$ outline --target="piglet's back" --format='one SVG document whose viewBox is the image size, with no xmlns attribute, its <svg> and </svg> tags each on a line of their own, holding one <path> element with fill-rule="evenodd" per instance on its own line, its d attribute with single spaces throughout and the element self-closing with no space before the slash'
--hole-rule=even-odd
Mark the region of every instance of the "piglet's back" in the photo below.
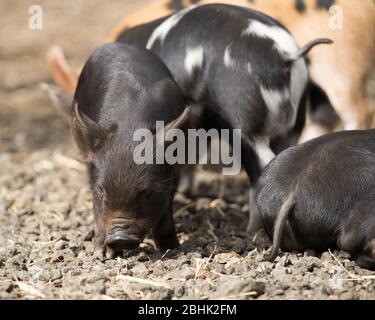
<svg viewBox="0 0 375 320">
<path fill-rule="evenodd" d="M 349 131 L 331 134 L 285 150 L 266 167 L 259 181 L 257 189 L 257 206 L 265 222 L 267 231 L 271 233 L 272 226 L 281 207 L 287 197 L 291 196 L 293 200 L 293 214 L 290 218 L 301 233 L 308 224 L 308 233 L 315 235 L 320 234 L 323 239 L 334 232 L 362 192 L 375 184 L 375 130 L 367 131 Z M 321 216 L 330 219 L 329 223 L 323 223 Z M 316 238 L 310 241 L 316 243 Z"/>
</svg>

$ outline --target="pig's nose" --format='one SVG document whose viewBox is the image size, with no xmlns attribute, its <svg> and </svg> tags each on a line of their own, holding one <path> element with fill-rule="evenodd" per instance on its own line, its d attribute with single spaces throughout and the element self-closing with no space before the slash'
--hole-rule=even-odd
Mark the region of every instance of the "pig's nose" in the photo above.
<svg viewBox="0 0 375 320">
<path fill-rule="evenodd" d="M 137 236 L 126 234 L 125 230 L 119 230 L 114 233 L 110 235 L 107 236 L 106 243 L 107 246 L 115 251 L 136 249 L 140 244 L 140 240 Z"/>
</svg>

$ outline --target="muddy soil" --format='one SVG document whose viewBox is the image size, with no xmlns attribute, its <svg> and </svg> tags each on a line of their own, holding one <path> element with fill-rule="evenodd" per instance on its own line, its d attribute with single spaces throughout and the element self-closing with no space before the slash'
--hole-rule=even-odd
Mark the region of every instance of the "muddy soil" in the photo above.
<svg viewBox="0 0 375 320">
<path fill-rule="evenodd" d="M 44 56 L 49 46 L 55 43 L 62 45 L 71 63 L 78 68 L 96 46 L 101 43 L 110 29 L 125 13 L 146 1 L 112 0 L 110 6 L 106 1 L 91 0 L 39 1 L 44 11 L 44 30 L 30 30 L 27 25 L 29 1 L 2 0 L 0 11 L 9 13 L 2 16 L 0 54 L 0 299 L 216 299 L 375 299 L 375 284 L 374 273 L 360 268 L 343 252 L 326 252 L 317 255 L 313 252 L 281 253 L 274 264 L 263 259 L 271 244 L 263 232 L 250 239 L 246 231 L 248 205 L 246 192 L 248 185 L 245 175 L 224 178 L 215 172 L 200 169 L 196 177 L 193 195 L 190 199 L 181 189 L 175 200 L 175 220 L 181 247 L 177 250 L 157 252 L 151 239 L 146 239 L 140 248 L 115 259 L 106 259 L 92 254 L 93 223 L 92 204 L 84 167 L 77 159 L 77 152 L 71 141 L 67 121 L 57 113 L 46 96 L 39 88 L 39 82 L 52 82 L 45 65 Z"/>
</svg>

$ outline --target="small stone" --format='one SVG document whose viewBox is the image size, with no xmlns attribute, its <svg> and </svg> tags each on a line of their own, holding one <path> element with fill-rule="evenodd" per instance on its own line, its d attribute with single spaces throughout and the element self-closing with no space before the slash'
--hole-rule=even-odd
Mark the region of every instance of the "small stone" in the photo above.
<svg viewBox="0 0 375 320">
<path fill-rule="evenodd" d="M 83 288 L 86 293 L 93 294 L 95 293 L 100 294 L 105 294 L 106 290 L 105 287 L 104 280 L 98 280 L 98 281 L 84 285 Z"/>
<path fill-rule="evenodd" d="M 54 246 L 56 248 L 54 249 L 62 250 L 67 248 L 68 247 L 68 243 L 67 242 L 63 240 L 60 240 L 56 242 Z"/>
<path fill-rule="evenodd" d="M 352 292 L 344 292 L 340 294 L 340 299 L 347 300 L 356 300 L 360 297 L 358 297 L 358 293 L 354 291 L 350 291 Z"/>
<path fill-rule="evenodd" d="M 233 266 L 227 266 L 229 267 L 225 267 L 225 273 L 226 275 L 230 275 L 234 273 L 235 270 Z"/>
<path fill-rule="evenodd" d="M 313 257 L 308 257 L 305 263 L 306 267 L 306 269 L 308 272 L 312 272 L 316 269 L 314 268 L 320 268 L 322 264 L 322 261 L 321 263 L 320 259 Z"/>
<path fill-rule="evenodd" d="M 281 256 L 279 260 L 276 264 L 276 268 L 283 267 L 287 265 L 287 257 L 288 256 L 284 255 L 282 256 Z"/>
<path fill-rule="evenodd" d="M 138 277 L 145 277 L 149 272 L 147 268 L 144 263 L 138 263 L 131 269 L 132 275 Z"/>
<path fill-rule="evenodd" d="M 196 209 L 197 211 L 208 210 L 210 208 L 210 204 L 211 200 L 210 198 L 199 198 L 197 201 L 196 205 Z"/>
<path fill-rule="evenodd" d="M 49 272 L 47 271 L 42 271 L 38 276 L 38 281 L 45 282 L 47 282 L 49 280 L 50 276 Z"/>
<path fill-rule="evenodd" d="M 308 249 L 304 251 L 304 257 L 315 257 L 316 255 L 316 254 L 315 250 L 311 249 Z"/>
<path fill-rule="evenodd" d="M 224 264 L 228 263 L 228 262 L 233 260 L 233 256 L 234 257 L 232 253 L 220 253 L 215 255 L 214 260 L 215 261 L 220 264 Z"/>
<path fill-rule="evenodd" d="M 202 255 L 198 252 L 189 252 L 187 255 L 189 259 L 194 260 L 194 259 L 198 259 L 202 258 Z"/>
<path fill-rule="evenodd" d="M 60 271 L 61 270 L 55 269 L 51 271 L 51 273 L 50 277 L 52 281 L 57 280 L 62 278 L 62 275 Z"/>
<path fill-rule="evenodd" d="M 56 254 L 58 255 L 54 255 L 51 259 L 51 262 L 54 263 L 60 262 L 64 261 L 64 256 L 60 254 Z"/>
<path fill-rule="evenodd" d="M 145 253 L 141 252 L 137 259 L 139 262 L 145 262 L 150 260 L 149 258 Z"/>
<path fill-rule="evenodd" d="M 254 298 L 264 293 L 265 291 L 265 283 L 260 281 L 255 281 L 251 279 L 244 279 L 246 280 L 238 279 L 230 279 L 232 280 L 223 281 L 218 287 L 216 291 L 213 296 L 213 298 L 224 298 L 228 297 L 237 298 Z"/>
<path fill-rule="evenodd" d="M 92 241 L 92 238 L 93 240 L 95 234 L 94 230 L 91 230 L 85 235 L 83 240 L 86 241 Z"/>
<path fill-rule="evenodd" d="M 329 252 L 324 252 L 321 256 L 321 260 L 325 262 L 329 262 L 332 261 L 332 257 Z"/>
<path fill-rule="evenodd" d="M 280 279 L 286 278 L 284 277 L 288 274 L 287 272 L 287 268 L 283 267 L 278 267 L 274 269 L 273 269 L 271 273 L 273 277 L 277 278 L 275 279 L 279 279 L 282 278 Z"/>
<path fill-rule="evenodd" d="M 29 279 L 29 275 L 28 272 L 24 271 L 16 271 L 15 274 L 17 278 L 18 279 L 22 281 L 26 281 Z"/>
<path fill-rule="evenodd" d="M 250 205 L 246 204 L 245 205 L 241 207 L 241 212 L 244 213 L 248 214 L 250 209 L 249 210 L 249 206 Z"/>
<path fill-rule="evenodd" d="M 280 289 L 277 289 L 272 292 L 274 296 L 280 296 L 284 295 L 284 290 Z"/>
<path fill-rule="evenodd" d="M 183 193 L 178 192 L 175 194 L 174 201 L 174 202 L 179 204 L 183 206 L 189 204 L 191 201 L 182 194 Z"/>
<path fill-rule="evenodd" d="M 299 260 L 298 256 L 294 254 L 289 254 L 288 257 L 288 261 L 290 265 L 294 265 L 298 264 Z"/>
<path fill-rule="evenodd" d="M 14 288 L 14 286 L 11 281 L 0 281 L 0 292 L 4 292 L 11 293 Z"/>
</svg>

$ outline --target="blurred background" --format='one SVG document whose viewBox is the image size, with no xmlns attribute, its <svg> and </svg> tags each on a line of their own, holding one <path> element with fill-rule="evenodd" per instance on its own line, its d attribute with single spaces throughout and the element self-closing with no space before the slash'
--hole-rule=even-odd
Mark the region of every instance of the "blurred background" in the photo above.
<svg viewBox="0 0 375 320">
<path fill-rule="evenodd" d="M 70 140 L 68 124 L 56 111 L 46 93 L 41 90 L 39 86 L 42 82 L 54 83 L 47 67 L 46 58 L 47 51 L 52 45 L 57 44 L 62 47 L 69 63 L 78 71 L 94 48 L 105 42 L 113 27 L 128 14 L 152 2 L 151 0 L 113 0 L 109 2 L 94 0 L 33 1 L 19 0 L 1 0 L 0 5 L 0 11 L 2 15 L 2 27 L 0 31 L 2 41 L 0 45 L 0 151 L 9 151 L 14 152 L 56 147 L 63 148 Z M 33 14 L 30 9 L 34 4 L 41 7 L 43 11 L 43 25 L 41 29 L 32 30 L 29 26 L 29 21 Z M 185 5 L 193 1 L 170 1 L 171 5 Z M 370 92 L 375 98 L 375 84 L 370 85 Z M 149 16 L 160 17 L 156 11 Z M 304 0 L 308 4 L 314 1 Z"/>
<path fill-rule="evenodd" d="M 70 141 L 68 125 L 56 111 L 53 107 L 48 97 L 39 87 L 40 82 L 53 82 L 48 70 L 45 55 L 50 46 L 57 43 L 62 46 L 69 62 L 77 69 L 81 66 L 95 47 L 103 43 L 107 35 L 117 22 L 130 11 L 145 4 L 148 0 L 112 0 L 109 5 L 108 1 L 90 0 L 59 0 L 39 1 L 13 0 L 2 0 L 0 4 L 1 20 L 0 36 L 2 40 L 0 44 L 0 151 L 28 151 L 48 147 L 62 146 Z M 43 30 L 30 30 L 29 25 L 29 19 L 32 15 L 28 11 L 31 5 L 40 5 L 43 10 Z"/>
</svg>

